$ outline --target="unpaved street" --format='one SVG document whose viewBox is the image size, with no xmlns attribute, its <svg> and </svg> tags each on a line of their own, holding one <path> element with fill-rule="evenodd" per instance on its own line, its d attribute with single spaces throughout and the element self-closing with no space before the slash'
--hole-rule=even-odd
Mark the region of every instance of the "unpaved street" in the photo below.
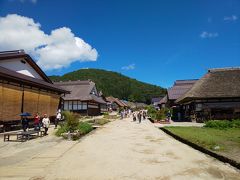
<svg viewBox="0 0 240 180">
<path fill-rule="evenodd" d="M 240 179 L 240 172 L 234 168 L 197 151 L 173 139 L 155 127 L 150 122 L 146 120 L 139 124 L 128 119 L 114 121 L 106 125 L 106 126 L 83 138 L 78 142 L 72 142 L 62 141 L 52 145 L 25 161 L 21 161 L 16 164 L 11 164 L 7 166 L 0 166 L 0 179 L 21 179 L 16 177 L 18 176 L 22 179 L 84 179 L 82 180 L 91 179 L 172 179 Z M 39 169 L 31 171 L 31 167 L 37 168 L 39 163 Z M 18 173 L 14 172 L 13 168 L 17 166 Z M 33 163 L 30 167 L 29 163 Z"/>
</svg>

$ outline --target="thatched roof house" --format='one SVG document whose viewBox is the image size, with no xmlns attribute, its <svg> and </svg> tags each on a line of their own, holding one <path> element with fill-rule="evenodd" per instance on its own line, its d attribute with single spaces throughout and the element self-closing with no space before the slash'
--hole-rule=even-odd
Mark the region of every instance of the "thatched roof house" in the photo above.
<svg viewBox="0 0 240 180">
<path fill-rule="evenodd" d="M 178 98 L 176 102 L 178 103 L 182 103 L 190 100 L 199 99 L 203 99 L 224 98 L 240 98 L 240 68 L 223 68 L 219 69 L 212 69 L 208 70 L 208 73 L 204 75 L 201 79 L 197 81 L 195 85 L 185 94 L 181 97 Z"/>
<path fill-rule="evenodd" d="M 225 118 L 227 119 L 235 117 L 240 113 L 240 68 L 221 68 L 217 69 L 211 69 L 199 80 L 198 80 L 190 90 L 176 100 L 176 103 L 184 105 L 192 105 L 189 107 L 193 113 L 199 112 L 204 112 L 206 119 L 214 119 L 218 118 L 221 119 Z"/>
<path fill-rule="evenodd" d="M 189 80 L 176 80 L 174 83 L 173 87 L 171 87 L 171 88 L 167 90 L 168 100 L 172 101 L 172 100 L 174 101 L 186 93 L 197 81 L 197 79 L 193 79 Z"/>
<path fill-rule="evenodd" d="M 21 120 L 19 115 L 23 112 L 28 112 L 33 115 L 38 112 L 42 115 L 46 113 L 50 116 L 54 116 L 58 108 L 61 94 L 67 93 L 69 92 L 53 84 L 52 82 L 31 57 L 22 50 L 17 50 L 15 51 L 8 51 L 0 52 L 0 124 L 12 122 Z"/>
<path fill-rule="evenodd" d="M 65 110 L 69 110 L 71 111 L 89 115 L 99 115 L 102 107 L 103 109 L 106 105 L 106 103 L 97 91 L 95 83 L 89 80 L 83 81 L 78 80 L 78 81 L 57 82 L 53 83 L 66 90 L 71 92 L 70 94 L 66 94 L 64 98 L 63 96 L 64 103 L 62 108 Z"/>
<path fill-rule="evenodd" d="M 161 108 L 165 108 L 165 106 L 167 102 L 168 98 L 166 94 L 159 102 L 160 109 Z"/>
<path fill-rule="evenodd" d="M 108 96 L 110 97 L 106 97 L 106 100 L 108 105 L 108 109 L 117 110 L 120 108 L 123 108 L 128 107 L 127 103 L 123 102 L 125 101 L 119 100 L 119 99 L 112 96 Z"/>
</svg>

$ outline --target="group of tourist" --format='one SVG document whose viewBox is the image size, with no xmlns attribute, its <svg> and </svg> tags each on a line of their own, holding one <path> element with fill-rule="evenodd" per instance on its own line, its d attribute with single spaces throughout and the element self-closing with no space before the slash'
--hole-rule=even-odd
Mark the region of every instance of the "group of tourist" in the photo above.
<svg viewBox="0 0 240 180">
<path fill-rule="evenodd" d="M 130 109 L 124 109 L 120 111 L 121 120 L 122 119 L 128 117 L 130 117 L 132 113 L 132 110 Z"/>
<path fill-rule="evenodd" d="M 44 129 L 44 135 L 49 135 L 47 134 L 48 130 L 48 129 L 50 125 L 50 120 L 47 114 L 44 114 L 42 120 L 41 118 L 39 114 L 40 113 L 36 113 L 33 119 L 34 121 L 34 130 L 39 131 L 42 126 Z M 24 132 L 26 132 L 28 130 L 29 126 L 29 119 L 25 116 L 23 116 L 22 119 L 22 127 Z M 55 128 L 57 128 L 58 123 L 61 119 L 62 115 L 61 117 L 61 112 L 59 109 L 56 114 L 55 123 L 54 121 L 55 125 Z"/>
<path fill-rule="evenodd" d="M 126 109 L 120 111 L 120 113 L 121 119 L 129 117 L 133 116 L 131 117 L 133 117 L 133 121 L 137 121 L 138 120 L 140 124 L 141 122 L 141 121 L 146 119 L 147 115 L 147 111 L 143 109 L 139 111 L 133 112 L 134 111 L 130 109 L 124 110 Z"/>
<path fill-rule="evenodd" d="M 143 118 L 143 120 L 145 120 L 147 115 L 147 114 L 146 110 L 141 110 L 137 112 L 133 112 L 132 118 L 133 116 L 133 121 L 137 121 L 138 120 L 140 124 Z"/>
</svg>

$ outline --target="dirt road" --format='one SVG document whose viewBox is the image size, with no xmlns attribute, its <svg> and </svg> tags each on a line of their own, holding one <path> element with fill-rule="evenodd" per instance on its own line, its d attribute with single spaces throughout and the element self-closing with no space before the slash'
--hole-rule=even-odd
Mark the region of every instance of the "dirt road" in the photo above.
<svg viewBox="0 0 240 180">
<path fill-rule="evenodd" d="M 240 179 L 240 172 L 234 168 L 197 151 L 173 139 L 152 125 L 149 121 L 145 120 L 140 124 L 131 121 L 131 119 L 124 119 L 115 121 L 108 124 L 104 127 L 85 137 L 78 142 L 74 143 L 64 141 L 48 148 L 41 153 L 40 152 L 32 163 L 32 158 L 28 161 L 24 161 L 27 168 L 32 168 L 28 165 L 30 161 L 33 167 L 37 167 L 38 162 L 41 165 L 37 171 L 33 171 L 27 175 L 27 171 L 23 162 L 17 165 L 22 168 L 16 169 L 20 172 L 26 171 L 21 176 L 22 179 L 82 179 L 84 180 L 89 179 L 150 179 Z M 0 167 L 0 178 L 18 179 L 16 174 L 11 176 L 11 173 L 14 174 L 13 165 L 11 166 L 4 166 Z"/>
</svg>

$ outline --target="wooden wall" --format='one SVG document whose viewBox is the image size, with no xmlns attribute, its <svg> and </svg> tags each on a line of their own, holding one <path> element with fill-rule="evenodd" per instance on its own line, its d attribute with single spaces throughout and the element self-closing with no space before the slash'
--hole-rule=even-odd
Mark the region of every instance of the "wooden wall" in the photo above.
<svg viewBox="0 0 240 180">
<path fill-rule="evenodd" d="M 55 116 L 59 103 L 60 99 L 60 95 L 48 92 L 41 91 L 24 87 L 24 95 L 23 92 L 23 88 L 19 86 L 9 85 L 11 84 L 5 84 L 0 82 L 0 121 L 9 121 L 20 120 L 20 118 L 19 114 L 21 114 L 21 110 L 23 110 L 23 112 L 28 112 L 32 114 L 32 117 L 38 112 L 41 116 L 46 113 L 50 116 Z"/>
<path fill-rule="evenodd" d="M 1 110 L 0 116 L 0 120 L 4 121 L 5 120 L 17 120 L 20 118 L 19 114 L 21 113 L 22 101 L 22 91 L 21 87 L 13 86 L 14 85 L 5 84 L 1 83 L 0 88 L 1 88 L 0 93 L 1 98 L 0 99 L 0 112 Z"/>
</svg>

